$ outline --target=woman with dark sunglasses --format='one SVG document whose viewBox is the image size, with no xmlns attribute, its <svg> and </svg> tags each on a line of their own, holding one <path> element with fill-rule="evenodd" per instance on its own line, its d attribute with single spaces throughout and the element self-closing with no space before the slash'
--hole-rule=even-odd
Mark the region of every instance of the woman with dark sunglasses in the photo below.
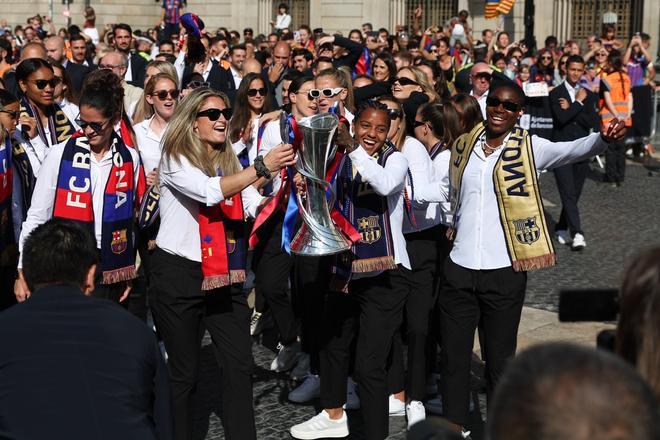
<svg viewBox="0 0 660 440">
<path fill-rule="evenodd" d="M 233 114 L 229 127 L 229 137 L 232 147 L 244 169 L 251 165 L 258 153 L 258 149 L 263 128 L 261 128 L 260 120 L 263 114 L 271 111 L 271 100 L 269 94 L 269 90 L 260 74 L 256 73 L 249 73 L 244 76 L 238 89 L 234 103 Z"/>
<path fill-rule="evenodd" d="M 38 58 L 29 58 L 21 62 L 16 68 L 16 81 L 20 88 L 21 104 L 19 123 L 19 132 L 26 147 L 26 155 L 25 159 L 29 159 L 29 163 L 21 159 L 22 166 L 29 166 L 36 177 L 49 148 L 66 140 L 76 131 L 77 127 L 66 115 L 62 109 L 55 103 L 55 88 L 60 84 L 61 79 L 55 76 L 52 66 L 46 61 Z"/>
<path fill-rule="evenodd" d="M 135 205 L 138 201 L 138 180 L 140 173 L 140 160 L 136 150 L 128 147 L 115 131 L 115 124 L 120 121 L 123 105 L 123 91 L 121 80 L 109 70 L 99 70 L 88 74 L 80 99 L 80 115 L 77 122 L 82 130 L 67 140 L 52 147 L 42 165 L 20 238 L 19 250 L 31 231 L 51 218 L 69 219 L 87 226 L 95 234 L 100 260 L 95 278 L 94 296 L 122 303 L 127 298 L 131 288 L 131 280 L 136 277 L 135 266 L 133 215 Z M 15 293 L 19 301 L 25 300 L 30 294 L 20 272 L 21 262 L 19 262 L 19 277 L 15 286 Z"/>
<path fill-rule="evenodd" d="M 535 82 L 541 82 L 545 81 L 549 87 L 553 87 L 555 84 L 555 64 L 552 50 L 542 49 L 538 51 L 536 64 L 531 67 L 531 76 L 530 81 Z"/>
<path fill-rule="evenodd" d="M 191 439 L 193 431 L 192 395 L 197 383 L 203 327 L 211 334 L 221 372 L 220 388 L 223 424 L 226 438 L 236 440 L 256 439 L 252 393 L 252 342 L 249 331 L 250 315 L 246 297 L 241 288 L 246 273 L 247 243 L 244 218 L 254 215 L 265 200 L 252 185 L 261 183 L 283 167 L 294 164 L 294 153 L 291 145 L 280 145 L 263 157 L 257 155 L 253 165 L 243 169 L 228 140 L 227 131 L 231 114 L 226 96 L 209 88 L 197 88 L 178 105 L 163 138 L 163 156 L 159 169 L 160 207 L 160 226 L 152 259 L 152 283 L 149 293 L 155 323 L 167 349 L 173 402 L 175 439 Z"/>
</svg>

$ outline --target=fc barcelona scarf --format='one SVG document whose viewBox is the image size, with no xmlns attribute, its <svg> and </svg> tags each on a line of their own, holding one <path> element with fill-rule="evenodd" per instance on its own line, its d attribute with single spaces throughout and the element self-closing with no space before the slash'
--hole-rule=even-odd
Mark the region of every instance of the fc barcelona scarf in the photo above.
<svg viewBox="0 0 660 440">
<path fill-rule="evenodd" d="M 493 178 L 495 193 L 498 203 L 500 219 L 513 269 L 517 271 L 528 271 L 553 266 L 555 262 L 555 253 L 545 220 L 543 205 L 540 194 L 530 135 L 526 130 L 516 126 L 511 132 L 494 169 Z M 486 128 L 481 122 L 470 132 L 459 137 L 452 148 L 450 167 L 450 199 L 453 212 L 457 213 L 460 202 L 461 187 L 463 173 L 474 148 L 482 143 Z"/>
<path fill-rule="evenodd" d="M 203 279 L 202 290 L 210 290 L 223 287 L 235 283 L 243 283 L 246 278 L 247 254 L 247 242 L 241 194 L 240 192 L 231 197 L 216 205 L 210 207 L 200 203 L 198 220 L 201 247 Z"/>
<path fill-rule="evenodd" d="M 338 259 L 338 274 L 341 275 L 341 268 L 350 269 L 350 273 L 365 273 L 396 269 L 387 198 L 377 194 L 358 172 L 354 174 L 354 167 L 349 155 L 344 155 L 337 179 L 337 203 L 343 215 L 357 230 L 360 235 L 360 240 L 353 243 L 350 253 L 341 254 Z M 380 166 L 384 167 L 387 160 L 396 150 L 386 143 L 376 155 L 377 161 Z"/>
<path fill-rule="evenodd" d="M 30 103 L 25 96 L 21 100 L 20 113 L 36 119 L 38 134 L 46 146 L 54 145 L 68 140 L 76 131 L 64 112 L 57 104 L 51 104 L 47 110 L 48 124 L 50 135 L 50 139 L 46 137 L 46 131 L 35 107 Z"/>
<path fill-rule="evenodd" d="M 134 243 L 133 244 L 133 217 L 135 200 L 134 173 L 133 160 L 130 152 L 119 136 L 113 134 L 111 150 L 112 166 L 108 180 L 105 186 L 101 219 L 102 223 L 101 248 L 101 266 L 103 277 L 103 284 L 111 284 L 136 278 Z M 58 175 L 53 217 L 67 219 L 81 223 L 93 231 L 95 223 L 91 179 L 91 152 L 86 136 L 75 134 L 65 145 Z"/>
<path fill-rule="evenodd" d="M 0 257 L 4 252 L 6 247 L 14 242 L 12 226 L 11 204 L 12 184 L 11 145 L 11 140 L 8 132 L 4 132 L 4 141 L 0 145 Z"/>
<path fill-rule="evenodd" d="M 22 218 L 26 218 L 28 209 L 29 209 L 34 188 L 36 184 L 36 179 L 27 153 L 23 144 L 16 139 L 11 139 L 12 147 L 12 160 L 16 174 L 16 182 L 20 181 L 22 198 L 22 206 L 23 210 L 22 214 Z"/>
</svg>

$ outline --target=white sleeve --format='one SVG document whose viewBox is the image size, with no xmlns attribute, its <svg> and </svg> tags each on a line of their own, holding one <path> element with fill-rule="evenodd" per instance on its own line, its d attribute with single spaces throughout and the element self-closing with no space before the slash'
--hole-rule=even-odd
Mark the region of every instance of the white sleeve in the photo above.
<svg viewBox="0 0 660 440">
<path fill-rule="evenodd" d="M 552 142 L 535 135 L 531 137 L 532 143 L 532 148 L 537 170 L 542 170 L 551 169 L 560 166 L 578 162 L 601 153 L 606 149 L 608 144 L 603 140 L 599 133 L 594 133 L 584 137 L 573 141 L 563 142 Z"/>
<path fill-rule="evenodd" d="M 292 19 L 292 18 L 289 14 L 285 14 L 281 21 L 279 29 L 284 29 L 289 27 L 291 23 Z"/>
<path fill-rule="evenodd" d="M 420 201 L 417 197 L 417 190 L 427 185 L 431 181 L 432 167 L 432 163 L 429 155 L 423 144 L 414 138 L 408 137 L 403 145 L 402 152 L 408 162 L 408 166 L 412 180 L 412 184 L 413 188 L 410 187 L 411 183 L 407 178 L 406 183 L 408 194 L 414 194 L 415 201 Z"/>
<path fill-rule="evenodd" d="M 252 218 L 256 218 L 257 211 L 262 202 L 265 198 L 259 193 L 257 189 L 250 185 L 244 189 L 241 193 L 242 203 L 243 201 L 244 214 Z"/>
<path fill-rule="evenodd" d="M 283 142 L 280 131 L 280 125 L 279 120 L 269 122 L 263 132 L 258 154 L 264 156 L 272 149 Z"/>
<path fill-rule="evenodd" d="M 178 76 L 179 88 L 180 89 L 182 88 L 183 74 L 184 74 L 185 66 L 185 58 L 186 54 L 184 51 L 180 51 L 174 63 L 174 66 Z"/>
<path fill-rule="evenodd" d="M 408 163 L 406 159 L 402 154 L 397 152 L 392 154 L 386 162 L 385 167 L 383 167 L 370 157 L 361 145 L 360 146 L 353 151 L 349 155 L 357 170 L 365 181 L 371 185 L 376 193 L 382 196 L 388 196 L 402 190 L 403 188 L 408 167 Z"/>
<path fill-rule="evenodd" d="M 220 184 L 221 177 L 210 177 L 205 174 L 199 169 L 191 165 L 185 157 L 179 156 L 180 164 L 173 158 L 169 158 L 163 157 L 159 173 L 160 183 L 161 186 L 169 186 L 184 195 L 192 199 L 210 206 L 217 204 L 224 199 Z"/>
<path fill-rule="evenodd" d="M 19 241 L 19 252 L 21 252 L 19 259 L 18 268 L 22 268 L 22 250 L 26 239 L 34 229 L 52 218 L 57 186 L 57 182 L 61 160 L 64 148 L 64 144 L 60 144 L 51 148 L 49 153 L 43 163 L 33 193 L 30 206 L 25 220 L 23 223 Z"/>
<path fill-rule="evenodd" d="M 415 190 L 414 194 L 415 202 L 422 203 L 426 203 L 437 202 L 444 203 L 448 202 L 449 187 L 450 183 L 449 178 L 449 166 L 451 155 L 450 150 L 445 150 L 439 154 L 433 161 L 433 179 L 425 185 L 415 185 Z"/>
</svg>

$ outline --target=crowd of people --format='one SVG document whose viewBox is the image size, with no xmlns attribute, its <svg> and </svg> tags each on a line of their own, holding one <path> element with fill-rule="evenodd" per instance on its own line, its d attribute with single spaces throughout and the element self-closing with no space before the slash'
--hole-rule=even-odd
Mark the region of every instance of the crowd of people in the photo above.
<svg viewBox="0 0 660 440">
<path fill-rule="evenodd" d="M 130 417 L 104 400 L 98 424 L 31 423 L 20 414 L 20 405 L 4 413 L 29 380 L 15 380 L 27 343 L 50 348 L 37 361 L 48 366 L 62 359 L 58 384 L 42 383 L 44 393 L 75 389 L 68 399 L 87 412 L 104 393 L 85 394 L 82 374 L 113 388 L 101 357 L 68 373 L 69 332 L 104 323 L 111 332 L 116 325 L 133 344 L 123 352 L 105 332 L 84 347 L 103 342 L 126 358 L 114 387 L 118 405 L 135 405 L 136 417 L 107 430 L 133 430 L 135 438 L 191 438 L 193 430 L 192 398 L 197 385 L 202 335 L 209 331 L 219 365 L 223 422 L 226 439 L 256 439 L 252 389 L 252 338 L 271 320 L 280 341 L 270 370 L 289 375 L 300 384 L 287 397 L 295 403 L 320 399 L 321 412 L 290 430 L 295 439 L 349 436 L 346 409 L 361 409 L 366 439 L 387 438 L 389 416 L 406 416 L 409 429 L 430 414 L 441 414 L 459 438 L 469 438 L 470 371 L 475 330 L 479 329 L 489 401 L 501 379 L 510 389 L 524 370 L 507 374 L 506 365 L 514 355 L 529 271 L 555 265 L 554 239 L 579 251 L 586 246 L 577 205 L 591 157 L 606 153 L 607 179 L 616 187 L 623 183 L 625 163 L 624 133 L 634 132 L 633 105 L 654 86 L 648 34 L 634 35 L 627 47 L 607 28 L 601 38 L 589 38 L 585 52 L 574 40 L 562 46 L 551 36 L 539 50 L 511 40 L 507 32 L 485 29 L 478 40 L 465 10 L 441 26 L 420 30 L 418 21 L 390 32 L 367 23 L 343 36 L 304 25 L 293 31 L 286 4 L 281 4 L 270 35 L 254 35 L 253 30 L 210 29 L 177 0 L 165 0 L 160 26 L 141 32 L 122 22 L 97 30 L 93 8 L 86 8 L 83 29 L 75 25 L 56 31 L 50 20 L 36 16 L 0 35 L 0 220 L 1 288 L 5 335 L 12 334 L 11 326 L 39 316 L 51 302 L 72 311 L 58 317 L 67 323 L 47 347 L 36 330 L 24 335 L 25 344 L 0 344 L 0 358 L 15 359 L 0 388 L 12 390 L 0 398 L 0 434 L 35 439 L 45 426 L 89 438 L 116 418 Z M 332 189 L 331 218 L 351 248 L 337 255 L 314 256 L 291 253 L 292 240 L 302 224 L 298 202 L 307 196 L 307 179 L 295 168 L 304 145 L 301 124 L 328 112 L 337 118 L 336 151 L 324 176 Z M 657 348 L 629 327 L 630 345 L 618 347 L 624 358 L 637 366 L 658 396 Z M 554 169 L 564 209 L 553 233 L 546 222 L 537 173 Z M 149 316 L 167 355 L 166 369 L 154 337 L 112 315 L 123 310 L 103 308 L 109 301 L 120 304 L 146 323 Z M 84 310 L 84 304 L 61 284 L 73 284 L 84 293 L 102 299 L 80 327 L 70 325 Z M 630 307 L 652 301 L 643 314 L 649 333 L 658 300 L 637 297 Z M 502 423 L 493 425 L 493 438 L 512 438 L 504 431 L 514 423 L 502 415 Z M 248 306 L 246 282 L 254 274 L 254 307 Z M 495 401 L 499 412 L 515 399 L 511 392 Z M 658 284 L 656 266 L 649 284 L 651 292 Z M 93 355 L 86 347 L 74 356 Z"/>
</svg>

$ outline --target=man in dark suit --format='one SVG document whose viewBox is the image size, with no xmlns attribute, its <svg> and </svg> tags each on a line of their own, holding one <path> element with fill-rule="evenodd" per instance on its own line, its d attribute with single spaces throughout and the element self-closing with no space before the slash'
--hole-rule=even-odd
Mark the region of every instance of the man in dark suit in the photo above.
<svg viewBox="0 0 660 440">
<path fill-rule="evenodd" d="M 65 43 L 62 37 L 56 36 L 51 36 L 45 41 L 45 45 L 49 61 L 58 63 L 65 68 L 71 80 L 72 85 L 75 90 L 80 93 L 86 75 L 91 71 L 90 67 L 74 63 L 67 59 L 65 55 Z"/>
<path fill-rule="evenodd" d="M 172 439 L 172 429 L 167 372 L 154 335 L 142 322 L 114 303 L 89 296 L 94 287 L 94 276 L 98 259 L 95 239 L 89 231 L 74 222 L 54 219 L 47 222 L 35 229 L 26 240 L 23 252 L 23 271 L 31 296 L 23 303 L 16 305 L 0 314 L 0 438 L 31 439 L 55 438 L 78 439 Z"/>
<path fill-rule="evenodd" d="M 191 75 L 196 72 L 200 73 L 213 89 L 225 93 L 228 97 L 232 107 L 235 99 L 237 88 L 231 70 L 223 67 L 215 60 L 210 57 L 209 44 L 208 38 L 204 37 L 199 39 L 204 47 L 205 54 L 204 59 L 201 63 L 186 62 L 182 76 L 182 84 L 184 88 L 190 80 Z"/>
<path fill-rule="evenodd" d="M 594 130 L 598 130 L 597 94 L 579 86 L 578 82 L 583 74 L 585 64 L 583 59 L 577 55 L 567 58 L 567 75 L 565 81 L 551 91 L 549 95 L 554 123 L 553 134 L 553 141 L 571 141 L 585 136 Z M 555 227 L 558 243 L 570 245 L 572 250 L 581 250 L 586 246 L 586 242 L 581 225 L 578 207 L 578 202 L 589 168 L 588 159 L 574 164 L 558 167 L 554 169 L 558 189 L 562 202 L 562 212 Z"/>
<path fill-rule="evenodd" d="M 125 77 L 126 82 L 136 87 L 144 88 L 144 81 L 146 72 L 147 60 L 138 54 L 138 53 L 130 51 L 133 43 L 132 29 L 128 24 L 120 23 L 115 25 L 113 29 L 115 46 L 117 50 L 125 53 L 128 58 L 128 68 Z"/>
</svg>

